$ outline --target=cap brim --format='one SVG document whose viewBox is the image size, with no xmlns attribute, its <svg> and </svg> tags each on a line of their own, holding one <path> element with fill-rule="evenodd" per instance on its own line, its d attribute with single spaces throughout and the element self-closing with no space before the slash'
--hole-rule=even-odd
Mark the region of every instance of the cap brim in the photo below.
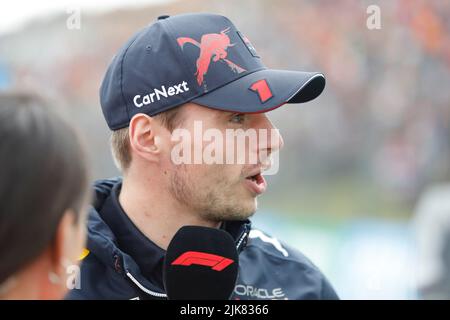
<svg viewBox="0 0 450 320">
<path fill-rule="evenodd" d="M 270 111 L 287 103 L 303 103 L 314 99 L 320 95 L 325 86 L 325 78 L 323 74 L 316 73 L 267 69 L 263 69 L 242 77 L 232 82 L 192 100 L 192 102 L 205 106 L 216 109 L 235 112 L 250 113 L 257 113 Z M 254 85 L 263 80 L 263 87 L 256 86 Z"/>
</svg>

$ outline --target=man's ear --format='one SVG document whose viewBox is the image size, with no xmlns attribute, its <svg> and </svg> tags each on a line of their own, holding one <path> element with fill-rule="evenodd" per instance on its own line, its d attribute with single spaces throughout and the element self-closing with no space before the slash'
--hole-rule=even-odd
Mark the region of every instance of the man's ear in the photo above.
<svg viewBox="0 0 450 320">
<path fill-rule="evenodd" d="M 140 113 L 135 115 L 130 121 L 129 128 L 130 146 L 135 153 L 141 157 L 150 161 L 158 161 L 161 150 L 160 142 L 158 135 L 159 126 L 155 119 L 145 114 Z"/>
</svg>

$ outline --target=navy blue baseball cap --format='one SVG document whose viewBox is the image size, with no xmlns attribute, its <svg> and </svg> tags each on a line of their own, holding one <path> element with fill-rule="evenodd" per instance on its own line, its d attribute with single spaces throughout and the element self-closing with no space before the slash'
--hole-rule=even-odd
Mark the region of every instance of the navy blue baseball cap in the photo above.
<svg viewBox="0 0 450 320">
<path fill-rule="evenodd" d="M 109 66 L 100 89 L 100 103 L 109 128 L 115 130 L 128 126 L 131 119 L 135 114 L 144 113 L 153 116 L 188 102 L 192 102 L 215 109 L 243 113 L 256 113 L 269 111 L 287 103 L 300 103 L 309 101 L 320 95 L 326 85 L 323 73 L 267 69 L 249 40 L 236 28 L 228 18 L 219 15 L 201 13 L 159 17 L 157 21 L 138 32 L 124 45 L 114 57 Z"/>
</svg>

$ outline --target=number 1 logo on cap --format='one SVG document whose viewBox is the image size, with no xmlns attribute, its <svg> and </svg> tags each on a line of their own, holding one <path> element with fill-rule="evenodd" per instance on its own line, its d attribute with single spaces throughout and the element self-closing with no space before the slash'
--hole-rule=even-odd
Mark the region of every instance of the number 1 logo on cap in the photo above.
<svg viewBox="0 0 450 320">
<path fill-rule="evenodd" d="M 255 82 L 251 85 L 249 89 L 257 93 L 262 104 L 263 103 L 264 103 L 274 96 L 273 95 L 267 82 L 264 78 Z"/>
</svg>

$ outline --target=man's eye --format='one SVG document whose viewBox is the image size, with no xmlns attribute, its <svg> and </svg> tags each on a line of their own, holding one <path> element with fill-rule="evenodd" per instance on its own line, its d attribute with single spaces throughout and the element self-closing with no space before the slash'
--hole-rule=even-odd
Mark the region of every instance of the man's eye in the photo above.
<svg viewBox="0 0 450 320">
<path fill-rule="evenodd" d="M 243 123 L 245 119 L 245 114 L 235 114 L 231 117 L 230 122 L 238 124 Z"/>
</svg>

